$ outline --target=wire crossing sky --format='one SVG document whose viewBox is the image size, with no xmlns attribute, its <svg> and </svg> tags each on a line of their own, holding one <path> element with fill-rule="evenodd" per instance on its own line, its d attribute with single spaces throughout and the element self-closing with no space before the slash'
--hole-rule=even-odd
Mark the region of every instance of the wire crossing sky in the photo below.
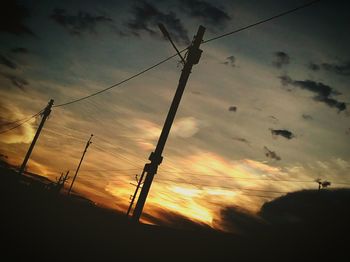
<svg viewBox="0 0 350 262">
<path fill-rule="evenodd" d="M 240 28 L 228 33 L 223 34 L 207 40 L 203 41 L 203 44 L 225 37 L 229 36 L 236 33 L 246 30 L 253 27 L 267 22 L 289 14 L 310 6 L 311 5 L 316 3 L 320 1 L 321 0 L 316 0 L 297 7 L 283 12 L 273 16 L 266 19 L 261 20 L 257 22 L 244 27 Z M 84 97 L 64 103 L 53 106 L 54 107 L 59 107 L 69 105 L 89 98 L 102 93 L 120 85 L 135 78 L 160 65 L 164 63 L 177 56 L 177 54 L 176 54 L 164 59 L 157 63 L 122 81 L 108 87 L 97 92 L 96 92 Z M 182 50 L 179 52 L 182 53 L 188 49 L 189 48 L 186 48 Z"/>
</svg>

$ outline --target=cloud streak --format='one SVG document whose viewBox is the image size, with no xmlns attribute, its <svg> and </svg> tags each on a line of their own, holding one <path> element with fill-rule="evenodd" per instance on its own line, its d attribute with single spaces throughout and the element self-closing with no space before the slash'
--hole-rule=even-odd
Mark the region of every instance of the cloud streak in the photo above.
<svg viewBox="0 0 350 262">
<path fill-rule="evenodd" d="M 276 152 L 271 150 L 265 146 L 264 145 L 265 155 L 266 157 L 277 160 L 277 161 L 281 160 L 281 157 L 279 155 L 278 156 Z"/>
<path fill-rule="evenodd" d="M 235 141 L 241 142 L 246 144 L 250 145 L 250 143 L 247 139 L 239 137 L 232 137 L 231 139 Z"/>
<path fill-rule="evenodd" d="M 313 117 L 310 115 L 306 114 L 302 114 L 302 118 L 306 120 L 313 120 Z"/>
<path fill-rule="evenodd" d="M 312 98 L 316 101 L 324 103 L 328 106 L 332 108 L 337 108 L 339 112 L 346 110 L 347 107 L 345 103 L 337 100 L 331 97 L 332 96 L 341 94 L 341 93 L 329 86 L 324 84 L 321 82 L 316 82 L 312 80 L 294 80 L 288 76 L 284 75 L 279 77 L 283 86 L 284 84 L 285 86 L 290 85 L 301 88 L 301 89 L 310 91 L 316 95 Z"/>
<path fill-rule="evenodd" d="M 220 8 L 215 6 L 211 3 L 205 1 L 197 0 L 190 0 L 192 1 L 184 0 L 180 0 L 181 8 L 182 9 L 191 17 L 197 18 L 206 23 L 213 26 L 222 26 L 226 24 L 227 22 L 231 20 L 231 18 L 227 12 Z"/>
<path fill-rule="evenodd" d="M 281 136 L 289 140 L 295 137 L 295 136 L 291 131 L 283 129 L 270 129 L 270 130 L 272 134 L 272 135 L 277 136 Z"/>
<path fill-rule="evenodd" d="M 24 90 L 24 87 L 27 85 L 29 85 L 29 82 L 26 80 L 18 76 L 12 75 L 14 74 L 1 73 L 2 76 L 7 79 L 10 80 L 13 85 L 21 89 L 22 90 Z"/>
<path fill-rule="evenodd" d="M 17 65 L 6 57 L 0 54 L 0 64 L 2 64 L 11 69 L 16 69 L 17 67 Z"/>
<path fill-rule="evenodd" d="M 310 70 L 314 71 L 318 71 L 322 68 L 323 70 L 327 71 L 340 75 L 346 76 L 350 76 L 350 61 L 345 61 L 347 62 L 339 63 L 324 63 L 318 64 L 311 62 L 308 66 Z"/>
<path fill-rule="evenodd" d="M 70 34 L 75 35 L 80 35 L 86 32 L 91 34 L 96 33 L 96 27 L 99 25 L 109 25 L 113 20 L 109 17 L 101 15 L 99 16 L 88 13 L 87 12 L 79 11 L 77 15 L 71 15 L 67 14 L 65 9 L 55 8 L 50 18 L 52 19 L 61 26 L 67 30 Z"/>
<path fill-rule="evenodd" d="M 164 24 L 167 29 L 174 40 L 179 43 L 187 44 L 189 43 L 189 39 L 187 35 L 187 31 L 180 20 L 174 12 L 165 13 L 160 10 L 155 6 L 145 1 L 139 1 L 138 4 L 133 7 L 131 13 L 133 17 L 128 21 L 126 25 L 130 33 L 137 36 L 140 36 L 140 32 L 144 31 L 148 33 L 149 35 L 159 37 L 160 35 L 158 27 L 158 23 Z"/>
<path fill-rule="evenodd" d="M 274 59 L 273 64 L 275 67 L 280 69 L 281 68 L 285 65 L 288 65 L 290 62 L 290 56 L 286 53 L 282 51 L 279 51 L 274 53 L 275 57 L 275 61 Z"/>
<path fill-rule="evenodd" d="M 11 132 L 8 132 L 1 135 L 0 140 L 3 143 L 7 144 L 26 143 L 30 143 L 34 135 L 35 131 L 32 124 L 37 120 L 33 119 L 28 122 L 15 129 Z M 0 106 L 0 125 L 8 123 L 19 119 L 23 119 L 24 117 L 23 113 L 15 106 L 11 104 L 6 101 L 2 100 Z M 1 128 L 3 130 L 8 128 L 10 126 L 6 125 Z"/>
<path fill-rule="evenodd" d="M 233 67 L 236 67 L 235 61 L 236 63 L 236 59 L 233 55 L 228 57 L 224 60 L 226 61 L 222 63 L 222 64 Z"/>
</svg>

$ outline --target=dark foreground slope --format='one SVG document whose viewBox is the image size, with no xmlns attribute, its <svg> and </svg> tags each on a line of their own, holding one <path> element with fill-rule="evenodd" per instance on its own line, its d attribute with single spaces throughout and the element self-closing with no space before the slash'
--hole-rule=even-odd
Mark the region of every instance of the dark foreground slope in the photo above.
<svg viewBox="0 0 350 262">
<path fill-rule="evenodd" d="M 341 227 L 345 219 L 334 221 L 337 216 L 333 215 L 327 222 L 332 223 L 337 230 L 332 232 L 331 227 L 325 233 L 319 225 L 308 228 L 309 222 L 300 224 L 299 220 L 291 222 L 287 219 L 277 223 L 268 221 L 268 215 L 273 216 L 275 220 L 279 215 L 270 211 L 275 209 L 265 205 L 262 214 L 266 222 L 247 227 L 252 230 L 244 236 L 222 233 L 206 228 L 190 231 L 179 230 L 163 227 L 135 224 L 126 220 L 124 215 L 94 206 L 87 202 L 79 201 L 52 193 L 42 189 L 19 183 L 14 174 L 5 174 L 3 171 L 0 175 L 1 209 L 1 228 L 2 246 L 1 257 L 11 261 L 22 261 L 26 260 L 35 261 L 85 261 L 89 260 L 100 261 L 246 261 L 260 260 L 267 261 L 290 261 L 303 260 L 308 257 L 313 259 L 321 258 L 328 254 L 332 254 L 333 258 L 342 257 L 343 247 L 348 245 L 348 232 L 349 226 Z M 293 218 L 293 214 L 283 211 L 287 217 Z M 331 213 L 331 208 L 326 210 Z M 339 228 L 344 229 L 340 233 Z"/>
</svg>

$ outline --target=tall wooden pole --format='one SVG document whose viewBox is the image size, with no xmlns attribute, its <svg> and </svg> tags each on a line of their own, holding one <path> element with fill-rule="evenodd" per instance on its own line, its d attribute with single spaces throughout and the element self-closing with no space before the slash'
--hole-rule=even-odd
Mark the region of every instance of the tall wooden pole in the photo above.
<svg viewBox="0 0 350 262">
<path fill-rule="evenodd" d="M 156 147 L 155 151 L 151 153 L 149 159 L 151 162 L 145 165 L 144 170 L 146 174 L 145 180 L 141 191 L 134 211 L 132 216 L 133 220 L 138 221 L 142 213 L 145 202 L 153 180 L 154 176 L 157 172 L 158 167 L 162 161 L 162 153 L 164 148 L 180 102 L 188 79 L 192 69 L 193 65 L 198 64 L 202 52 L 199 48 L 202 41 L 205 30 L 204 26 L 200 26 L 192 44 L 189 48 L 188 53 L 187 59 L 185 63 L 181 74 L 176 92 L 171 105 L 166 119 L 160 136 Z"/>
</svg>

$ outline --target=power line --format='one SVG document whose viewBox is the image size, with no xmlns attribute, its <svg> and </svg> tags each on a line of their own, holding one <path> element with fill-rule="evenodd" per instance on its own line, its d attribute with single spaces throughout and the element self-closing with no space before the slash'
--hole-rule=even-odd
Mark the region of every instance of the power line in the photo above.
<svg viewBox="0 0 350 262">
<path fill-rule="evenodd" d="M 192 185 L 199 187 L 199 186 L 216 188 L 220 188 L 238 190 L 244 191 L 261 192 L 265 193 L 282 194 L 286 194 L 291 192 L 284 191 L 280 191 L 268 190 L 260 189 L 246 188 L 242 188 L 235 186 L 228 186 L 214 185 L 199 183 L 190 182 L 186 181 L 181 181 L 170 179 L 166 179 L 156 178 L 155 181 L 166 183 L 167 182 L 173 182 L 181 184 Z M 87 180 L 99 180 L 103 178 L 98 177 L 94 177 L 96 178 L 90 178 Z M 113 180 L 108 180 L 111 181 L 122 181 L 119 179 L 111 179 Z M 240 192 L 239 194 L 244 195 L 248 195 L 244 192 Z M 269 196 L 272 197 L 277 197 L 275 196 Z M 120 175 L 123 176 L 127 176 L 125 175 Z M 257 195 L 252 195 L 255 196 Z"/>
<path fill-rule="evenodd" d="M 21 119 L 10 122 L 6 122 L 1 124 L 0 126 L 6 126 L 16 124 L 16 123 L 24 121 L 28 119 L 27 117 L 22 119 Z M 30 117 L 28 118 L 30 118 L 34 116 L 34 115 Z"/>
<path fill-rule="evenodd" d="M 190 172 L 186 172 L 168 171 L 162 171 L 162 173 L 179 173 L 195 175 L 202 176 L 212 177 L 227 178 L 225 179 L 230 178 L 240 180 L 253 180 L 262 181 L 281 182 L 288 182 L 295 183 L 293 182 L 300 183 L 315 183 L 315 181 L 313 180 L 296 180 L 278 179 L 260 178 L 242 177 L 238 177 L 227 175 L 213 175 L 198 173 Z M 350 187 L 350 183 L 342 182 L 332 182 L 332 184 L 347 185 L 349 185 Z"/>
<path fill-rule="evenodd" d="M 166 62 L 176 56 L 177 56 L 177 53 L 173 55 L 143 70 L 136 74 L 135 74 L 130 77 L 119 82 L 106 88 L 91 94 L 68 102 L 56 105 L 53 107 L 60 107 L 75 103 L 89 98 L 95 96 L 108 90 L 118 86 L 132 79 L 137 77 Z M 183 52 L 188 49 L 186 48 L 182 50 L 179 52 Z"/>
<path fill-rule="evenodd" d="M 98 146 L 94 145 L 95 148 L 105 153 L 106 154 L 110 155 L 115 157 L 126 161 L 131 165 L 137 168 L 142 168 L 136 165 L 135 164 L 133 160 L 132 162 L 132 160 L 120 155 L 120 154 L 109 152 L 102 148 Z"/>
<path fill-rule="evenodd" d="M 273 16 L 266 19 L 261 20 L 257 22 L 241 28 L 235 30 L 218 36 L 212 38 L 207 40 L 203 41 L 203 44 L 206 43 L 225 37 L 242 31 L 250 28 L 267 22 L 283 16 L 297 11 L 303 9 L 316 3 L 322 1 L 320 0 L 316 0 L 309 2 L 292 9 L 288 10 Z"/>
<path fill-rule="evenodd" d="M 140 169 L 138 168 L 131 168 L 127 169 L 84 169 L 80 171 L 83 172 L 109 172 L 115 172 L 132 171 L 137 171 Z"/>
<path fill-rule="evenodd" d="M 1 131 L 0 130 L 0 134 L 2 134 L 10 131 L 19 127 L 28 122 L 32 119 L 36 117 L 42 113 L 43 111 L 43 109 L 41 110 L 37 113 L 33 115 L 28 118 L 20 120 L 15 121 L 12 123 L 18 122 L 22 122 L 8 129 Z"/>
<path fill-rule="evenodd" d="M 89 98 L 97 95 L 118 86 L 149 71 L 154 68 L 164 63 L 177 56 L 178 54 L 176 53 L 169 57 L 164 59 L 157 63 L 143 70 L 136 74 L 132 75 L 132 76 L 121 81 L 106 88 L 86 96 L 67 102 L 60 104 L 52 106 L 54 107 L 60 107 L 72 104 Z M 294 12 L 307 7 L 320 1 L 322 0 L 315 0 L 302 5 L 297 7 L 278 14 L 269 18 L 265 19 L 249 25 L 233 31 L 218 36 L 207 40 L 202 42 L 202 44 L 222 38 L 242 31 L 261 24 L 272 20 L 280 17 Z M 178 52 L 182 53 L 188 49 L 188 47 L 186 47 L 186 48 Z"/>
<path fill-rule="evenodd" d="M 246 191 L 253 191 L 278 194 L 283 194 L 290 193 L 290 191 L 282 191 L 270 190 L 260 189 L 248 188 L 244 188 L 236 186 L 213 185 L 212 184 L 200 183 L 198 183 L 186 181 L 182 181 L 174 179 L 160 178 L 159 177 L 155 178 L 156 181 L 173 182 L 181 184 L 192 185 L 197 186 L 208 187 L 219 188 L 230 189 Z M 104 179 L 100 177 L 96 177 L 94 178 L 89 178 L 89 180 L 99 180 Z M 110 181 L 120 181 L 119 179 L 115 178 L 113 179 L 107 179 Z M 123 174 L 119 176 L 131 176 L 131 173 L 130 175 L 124 174 Z M 123 172 L 123 169 L 119 170 Z M 88 171 L 88 170 L 84 170 L 84 171 Z M 94 171 L 92 170 L 90 170 L 90 171 Z"/>
<path fill-rule="evenodd" d="M 213 175 L 198 173 L 185 172 L 181 172 L 182 173 L 186 175 L 187 174 L 202 176 L 212 177 L 215 178 L 215 177 L 236 180 L 247 180 L 258 181 L 279 182 L 302 183 L 315 183 L 315 181 L 313 180 L 291 180 L 277 179 L 259 178 L 239 177 L 232 176 L 226 175 L 228 176 L 222 175 Z M 107 172 L 115 172 L 126 171 L 139 170 L 136 168 L 134 169 L 90 169 L 87 171 L 92 172 L 98 172 L 102 171 Z M 332 184 L 341 185 L 346 185 L 350 186 L 350 183 L 342 182 L 332 182 Z M 172 171 L 161 171 L 162 175 L 164 173 L 180 173 L 180 172 Z M 174 181 L 178 183 L 178 180 Z"/>
<path fill-rule="evenodd" d="M 284 194 L 288 193 L 290 192 L 282 191 L 266 190 L 260 189 L 242 188 L 235 186 L 229 186 L 215 185 L 202 183 L 198 183 L 186 181 L 180 181 L 172 179 L 160 178 L 155 178 L 155 180 L 162 181 L 166 181 L 179 183 L 192 185 L 196 186 L 211 187 L 221 188 L 230 189 L 240 190 L 249 191 L 255 191 L 271 193 Z"/>
</svg>

